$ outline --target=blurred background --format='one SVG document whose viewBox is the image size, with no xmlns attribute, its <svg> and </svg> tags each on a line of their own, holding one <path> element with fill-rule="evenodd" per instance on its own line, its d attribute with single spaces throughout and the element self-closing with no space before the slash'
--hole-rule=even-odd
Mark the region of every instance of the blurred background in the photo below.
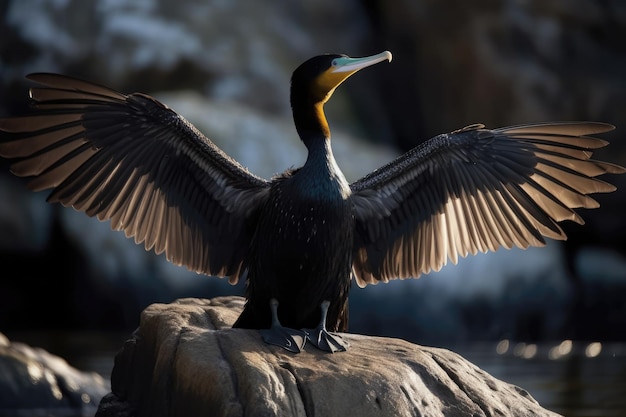
<svg viewBox="0 0 626 417">
<path fill-rule="evenodd" d="M 483 0 L 470 2 L 423 0 L 275 1 L 270 3 L 253 0 L 6 0 L 0 3 L 0 118 L 28 111 L 26 73 L 57 72 L 88 79 L 127 93 L 138 91 L 153 95 L 192 122 L 214 142 L 257 175 L 267 177 L 304 162 L 305 150 L 293 127 L 288 99 L 290 73 L 308 57 L 328 52 L 360 56 L 391 50 L 394 62 L 366 69 L 342 85 L 325 108 L 333 134 L 334 153 L 349 180 L 355 180 L 432 136 L 478 122 L 491 127 L 556 120 L 593 120 L 614 124 L 618 129 L 601 136 L 612 143 L 594 154 L 596 158 L 626 165 L 626 3 L 616 0 Z M 626 413 L 626 364 L 621 343 L 626 342 L 626 176 L 605 176 L 619 191 L 596 196 L 602 207 L 581 212 L 587 225 L 562 224 L 570 239 L 540 248 L 504 250 L 470 257 L 417 280 L 398 281 L 351 291 L 350 332 L 403 338 L 416 343 L 448 347 L 467 354 L 495 376 L 523 386 L 543 404 L 568 415 L 597 415 L 578 411 L 609 402 L 606 410 Z M 108 226 L 73 210 L 44 202 L 48 192 L 31 193 L 23 180 L 10 175 L 7 161 L 0 162 L 0 332 L 55 350 L 67 345 L 58 335 L 88 332 L 111 335 L 117 344 L 138 326 L 140 311 L 153 302 L 168 302 L 181 297 L 211 297 L 244 293 L 244 286 L 188 272 L 147 251 Z M 554 357 L 554 348 L 578 345 Z M 533 360 L 535 376 L 528 378 L 528 362 Z M 596 394 L 580 396 L 581 384 Z M 105 375 L 112 360 L 99 368 Z"/>
</svg>

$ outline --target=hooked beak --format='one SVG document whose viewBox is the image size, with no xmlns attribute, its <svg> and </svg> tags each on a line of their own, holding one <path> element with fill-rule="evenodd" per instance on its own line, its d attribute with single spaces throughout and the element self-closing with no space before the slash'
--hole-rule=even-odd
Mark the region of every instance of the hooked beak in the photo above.
<svg viewBox="0 0 626 417">
<path fill-rule="evenodd" d="M 325 71 L 319 79 L 319 85 L 327 92 L 322 102 L 326 102 L 340 84 L 353 74 L 362 69 L 380 62 L 387 60 L 391 63 L 392 55 L 389 51 L 385 51 L 378 54 L 366 57 L 356 58 L 345 56 L 338 57 L 333 60 L 329 69 Z"/>
<path fill-rule="evenodd" d="M 330 70 L 331 73 L 347 73 L 346 78 L 361 69 L 386 60 L 390 62 L 392 61 L 392 55 L 390 51 L 385 51 L 378 54 L 366 57 L 358 58 L 344 57 L 340 57 L 333 60 L 331 69 Z"/>
</svg>

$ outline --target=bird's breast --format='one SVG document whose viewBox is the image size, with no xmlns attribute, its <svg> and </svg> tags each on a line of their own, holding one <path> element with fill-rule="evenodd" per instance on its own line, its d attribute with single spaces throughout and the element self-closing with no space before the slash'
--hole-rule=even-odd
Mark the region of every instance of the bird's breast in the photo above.
<svg viewBox="0 0 626 417">
<path fill-rule="evenodd" d="M 270 199 L 273 206 L 271 217 L 277 234 L 288 240 L 295 240 L 305 243 L 313 243 L 317 240 L 322 246 L 334 235 L 333 231 L 345 230 L 352 222 L 353 218 L 349 203 L 339 190 L 334 190 L 330 193 L 310 188 L 301 188 L 296 191 L 277 190 Z"/>
<path fill-rule="evenodd" d="M 294 183 L 284 181 L 272 188 L 265 207 L 261 212 L 257 230 L 250 249 L 248 294 L 262 303 L 271 298 L 276 298 L 280 305 L 281 322 L 297 326 L 315 326 L 320 319 L 319 307 L 322 300 L 331 300 L 334 321 L 342 308 L 350 283 L 354 226 L 354 219 L 349 201 L 343 198 L 340 190 L 322 195 L 303 188 L 293 188 Z"/>
</svg>

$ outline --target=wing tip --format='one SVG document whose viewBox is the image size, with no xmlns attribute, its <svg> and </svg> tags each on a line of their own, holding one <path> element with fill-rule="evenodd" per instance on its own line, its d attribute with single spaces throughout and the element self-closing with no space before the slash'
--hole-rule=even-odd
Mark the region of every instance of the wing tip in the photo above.
<svg viewBox="0 0 626 417">
<path fill-rule="evenodd" d="M 585 136 L 605 133 L 617 129 L 614 125 L 606 122 L 588 121 L 556 121 L 549 122 L 515 125 L 501 128 L 496 130 L 509 134 L 513 134 L 517 133 L 524 134 L 538 133 L 549 134 L 565 134 L 571 136 Z"/>
</svg>

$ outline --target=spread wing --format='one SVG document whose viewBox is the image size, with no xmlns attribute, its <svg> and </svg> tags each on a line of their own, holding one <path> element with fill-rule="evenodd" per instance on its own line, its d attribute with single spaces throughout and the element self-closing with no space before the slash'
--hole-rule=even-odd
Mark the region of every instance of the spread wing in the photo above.
<svg viewBox="0 0 626 417">
<path fill-rule="evenodd" d="M 242 261 L 246 253 L 250 230 L 258 207 L 268 194 L 269 182 L 253 175 L 224 153 L 185 119 L 153 98 L 143 94 L 125 95 L 105 87 L 65 76 L 50 74 L 32 74 L 27 78 L 41 85 L 29 90 L 36 111 L 30 115 L 0 120 L 0 156 L 11 160 L 11 170 L 16 175 L 30 178 L 29 187 L 35 191 L 51 189 L 48 202 L 59 202 L 102 220 L 110 220 L 111 227 L 144 244 L 146 249 L 165 254 L 168 260 L 196 272 L 229 277 L 234 284 L 242 273 Z"/>
<path fill-rule="evenodd" d="M 391 279 L 416 277 L 442 267 L 449 260 L 456 264 L 459 257 L 516 246 L 522 248 L 545 245 L 544 237 L 561 240 L 567 238 L 557 222 L 568 220 L 584 223 L 574 208 L 595 208 L 599 204 L 587 194 L 615 191 L 615 187 L 594 177 L 606 173 L 624 173 L 625 169 L 616 165 L 591 159 L 591 150 L 605 146 L 607 141 L 585 136 L 612 130 L 613 126 L 600 123 L 576 122 L 526 125 L 490 130 L 479 124 L 435 137 L 351 185 L 356 221 L 356 236 L 353 270 L 357 283 L 361 286 Z"/>
</svg>

